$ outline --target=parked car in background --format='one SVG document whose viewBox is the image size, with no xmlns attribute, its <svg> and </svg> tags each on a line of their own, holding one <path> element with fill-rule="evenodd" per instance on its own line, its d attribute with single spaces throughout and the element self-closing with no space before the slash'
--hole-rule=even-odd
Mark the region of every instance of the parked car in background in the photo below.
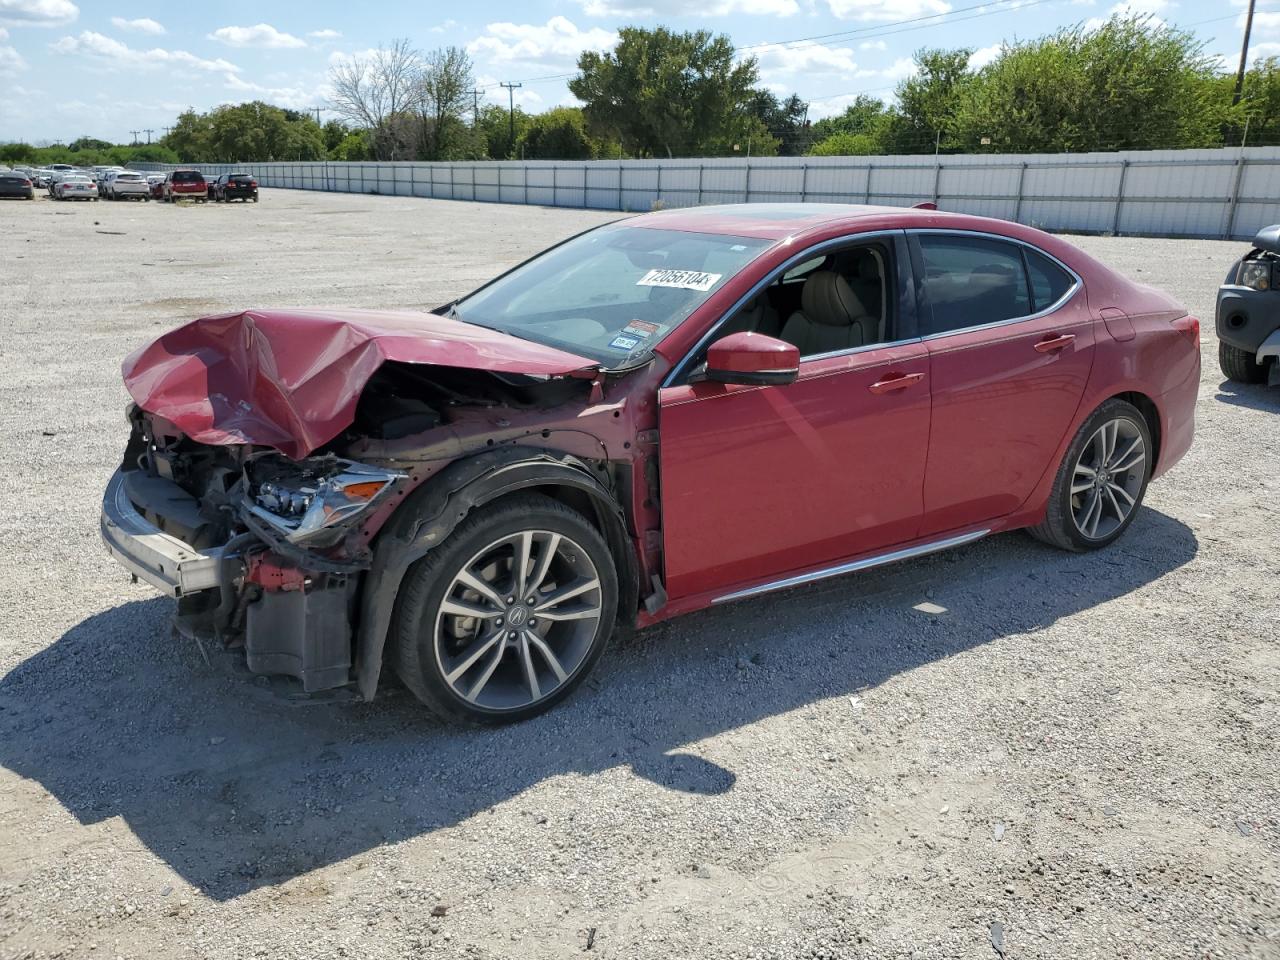
<svg viewBox="0 0 1280 960">
<path fill-rule="evenodd" d="M 107 192 L 105 188 L 108 175 L 114 172 L 119 172 L 125 168 L 117 165 L 94 165 L 89 170 L 89 175 L 98 187 L 101 195 L 105 196 Z"/>
<path fill-rule="evenodd" d="M 1280 224 L 1261 229 L 1254 239 L 1252 249 L 1233 265 L 1218 293 L 1216 309 L 1216 330 L 1219 341 L 1219 365 L 1226 378 L 1243 383 L 1280 385 Z"/>
<path fill-rule="evenodd" d="M 41 189 L 46 189 L 52 176 L 55 172 L 48 168 L 39 168 L 33 172 L 32 179 L 35 186 Z"/>
<path fill-rule="evenodd" d="M 55 183 L 52 189 L 54 198 L 59 200 L 78 199 L 86 199 L 96 201 L 99 197 L 98 187 L 92 179 L 86 175 L 80 174 L 73 174 L 59 178 Z"/>
<path fill-rule="evenodd" d="M 228 173 L 220 176 L 211 184 L 210 190 L 214 200 L 218 202 L 227 202 L 235 200 L 258 202 L 258 184 L 254 175 L 246 173 Z"/>
<path fill-rule="evenodd" d="M 163 200 L 165 195 L 164 190 L 166 175 L 161 173 L 146 175 L 146 181 L 148 185 L 150 198 L 156 200 Z"/>
<path fill-rule="evenodd" d="M 101 527 L 108 548 L 129 571 L 176 598 L 179 629 L 242 649 L 251 672 L 292 674 L 308 692 L 344 686 L 372 699 L 385 662 L 428 708 L 452 720 L 498 724 L 536 715 L 569 694 L 598 663 L 617 624 L 644 626 L 699 609 L 970 543 L 989 534 L 1026 527 L 1042 541 L 1073 552 L 1103 549 L 1123 535 L 1139 511 L 1148 483 L 1175 465 L 1191 446 L 1200 369 L 1199 321 L 1168 295 L 1125 278 L 1063 239 L 1015 223 L 929 210 L 805 203 L 714 206 L 658 212 L 611 223 L 567 240 L 433 313 L 312 308 L 252 310 L 195 321 L 165 334 L 124 361 L 124 381 L 135 403 L 126 451 L 104 499 Z"/>
<path fill-rule="evenodd" d="M 74 166 L 69 164 L 59 163 L 48 164 L 48 169 L 57 172 L 76 172 L 79 170 Z"/>
<path fill-rule="evenodd" d="M 84 172 L 74 169 L 62 169 L 52 170 L 46 187 L 48 195 L 52 198 L 56 198 L 55 188 L 58 182 L 67 177 L 85 176 Z"/>
<path fill-rule="evenodd" d="M 28 174 L 15 171 L 0 171 L 0 197 L 35 199 L 35 188 Z"/>
<path fill-rule="evenodd" d="M 208 198 L 208 185 L 200 171 L 188 170 L 175 170 L 168 173 L 164 182 L 164 199 L 168 202 L 174 202 L 184 199 L 194 199 L 204 203 Z"/>
<path fill-rule="evenodd" d="M 140 173 L 125 170 L 108 174 L 106 185 L 106 195 L 108 199 L 117 200 L 138 199 L 147 201 L 151 199 L 150 187 L 145 177 Z"/>
</svg>

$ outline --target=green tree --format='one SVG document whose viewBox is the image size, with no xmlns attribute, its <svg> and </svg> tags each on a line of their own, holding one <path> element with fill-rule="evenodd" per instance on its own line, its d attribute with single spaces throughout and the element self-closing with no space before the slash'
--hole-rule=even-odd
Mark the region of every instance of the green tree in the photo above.
<svg viewBox="0 0 1280 960">
<path fill-rule="evenodd" d="M 1230 103 L 1200 42 L 1191 34 L 1145 16 L 1116 16 L 1094 29 L 1072 26 L 1040 39 L 1005 47 L 997 58 L 960 89 L 954 120 L 948 129 L 957 145 L 970 149 L 1041 152 L 1214 146 L 1220 142 Z"/>
<path fill-rule="evenodd" d="M 519 140 L 517 155 L 531 159 L 562 159 L 577 160 L 590 159 L 597 155 L 598 147 L 588 133 L 582 109 L 573 107 L 558 107 L 532 118 Z"/>
<path fill-rule="evenodd" d="M 959 108 L 963 94 L 975 77 L 967 67 L 973 51 L 965 48 L 952 49 L 921 49 L 914 56 L 918 72 L 897 86 L 898 110 L 887 119 L 881 130 L 882 145 L 892 151 L 907 153 L 954 149 Z"/>
<path fill-rule="evenodd" d="M 532 119 L 530 115 L 517 106 L 514 111 L 514 122 L 515 136 L 514 141 L 510 134 L 512 120 L 507 108 L 496 104 L 490 104 L 480 107 L 478 129 L 485 142 L 485 152 L 488 157 L 497 160 L 509 159 L 518 156 L 518 144 L 530 125 Z"/>
<path fill-rule="evenodd" d="M 163 145 L 172 150 L 179 156 L 179 162 L 197 162 L 209 158 L 211 149 L 212 125 L 208 114 L 199 114 L 191 108 L 178 116 L 173 127 L 163 140 Z"/>
<path fill-rule="evenodd" d="M 8 165 L 32 162 L 36 160 L 36 149 L 29 144 L 20 142 L 13 142 L 0 145 L 0 161 Z"/>
<path fill-rule="evenodd" d="M 340 161 L 361 161 L 371 159 L 367 131 L 363 130 L 348 131 L 343 138 L 333 147 L 328 152 L 329 159 Z"/>
<path fill-rule="evenodd" d="M 428 160 L 462 159 L 476 151 L 476 140 L 465 129 L 462 118 L 472 100 L 472 92 L 475 86 L 470 58 L 462 48 L 451 46 L 430 52 L 420 67 L 414 89 L 415 101 L 421 123 L 421 144 L 418 158 Z"/>
<path fill-rule="evenodd" d="M 578 59 L 579 75 L 569 81 L 569 90 L 584 103 L 584 114 L 591 134 L 611 142 L 620 141 L 627 151 L 637 156 L 693 155 L 702 152 L 705 145 L 726 139 L 734 119 L 746 108 L 757 79 L 757 61 L 751 56 L 738 61 L 728 36 L 713 36 L 708 30 L 677 34 L 662 26 L 652 30 L 625 26 L 613 51 L 602 53 L 587 50 Z"/>
<path fill-rule="evenodd" d="M 810 131 L 807 119 L 809 105 L 795 93 L 781 101 L 770 91 L 758 88 L 750 94 L 746 107 L 748 113 L 758 118 L 771 137 L 778 142 L 777 154 L 785 156 L 802 155 L 810 145 Z"/>
<path fill-rule="evenodd" d="M 1239 129 L 1247 144 L 1274 144 L 1280 141 L 1280 61 L 1275 56 L 1255 61 L 1245 78 L 1242 101 L 1236 109 L 1237 115 L 1232 118 L 1232 126 Z M 1229 78 L 1224 78 L 1223 88 L 1219 93 L 1219 100 L 1229 104 L 1231 95 Z M 1244 129 L 1247 120 L 1247 135 Z"/>
</svg>

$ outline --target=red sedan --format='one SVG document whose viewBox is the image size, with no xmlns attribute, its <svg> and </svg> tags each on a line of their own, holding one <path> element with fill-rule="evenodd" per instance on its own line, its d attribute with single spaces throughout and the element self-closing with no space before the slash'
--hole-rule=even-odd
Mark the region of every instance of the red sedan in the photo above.
<svg viewBox="0 0 1280 960">
<path fill-rule="evenodd" d="M 251 311 L 200 320 L 165 335 L 125 361 L 125 382 L 135 401 L 129 446 L 104 500 L 102 535 L 126 568 L 178 599 L 178 627 L 243 647 L 251 671 L 294 675 L 306 692 L 346 686 L 371 699 L 385 660 L 424 703 L 448 719 L 497 723 L 535 715 L 567 695 L 598 662 L 616 625 L 646 625 L 701 608 L 936 551 L 1020 527 L 1062 549 L 1089 551 L 1110 545 L 1136 517 L 1149 481 L 1167 471 L 1190 448 L 1200 365 L 1198 321 L 1165 294 L 1125 279 L 1063 240 L 1013 223 L 919 209 L 765 204 L 666 211 L 619 221 L 570 239 L 432 314 L 336 310 Z"/>
</svg>

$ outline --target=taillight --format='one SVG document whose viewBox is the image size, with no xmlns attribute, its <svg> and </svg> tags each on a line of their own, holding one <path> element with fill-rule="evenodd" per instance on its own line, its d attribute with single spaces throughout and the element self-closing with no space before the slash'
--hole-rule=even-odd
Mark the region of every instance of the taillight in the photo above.
<svg viewBox="0 0 1280 960">
<path fill-rule="evenodd" d="M 249 186 L 256 189 L 258 185 L 256 181 L 256 180 L 250 182 Z"/>
<path fill-rule="evenodd" d="M 1192 315 L 1188 315 L 1177 319 L 1172 322 L 1173 327 L 1183 333 L 1193 343 L 1198 351 L 1200 347 L 1200 320 Z"/>
</svg>

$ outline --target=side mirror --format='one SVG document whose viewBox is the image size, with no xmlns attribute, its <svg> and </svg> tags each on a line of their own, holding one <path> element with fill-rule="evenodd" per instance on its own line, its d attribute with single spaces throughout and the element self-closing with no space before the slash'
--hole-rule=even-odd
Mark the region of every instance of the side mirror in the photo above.
<svg viewBox="0 0 1280 960">
<path fill-rule="evenodd" d="M 779 385 L 791 383 L 797 379 L 799 370 L 799 351 L 795 345 L 759 333 L 741 332 L 728 335 L 713 343 L 708 350 L 705 375 L 706 379 L 728 384 L 761 385 Z"/>
</svg>

